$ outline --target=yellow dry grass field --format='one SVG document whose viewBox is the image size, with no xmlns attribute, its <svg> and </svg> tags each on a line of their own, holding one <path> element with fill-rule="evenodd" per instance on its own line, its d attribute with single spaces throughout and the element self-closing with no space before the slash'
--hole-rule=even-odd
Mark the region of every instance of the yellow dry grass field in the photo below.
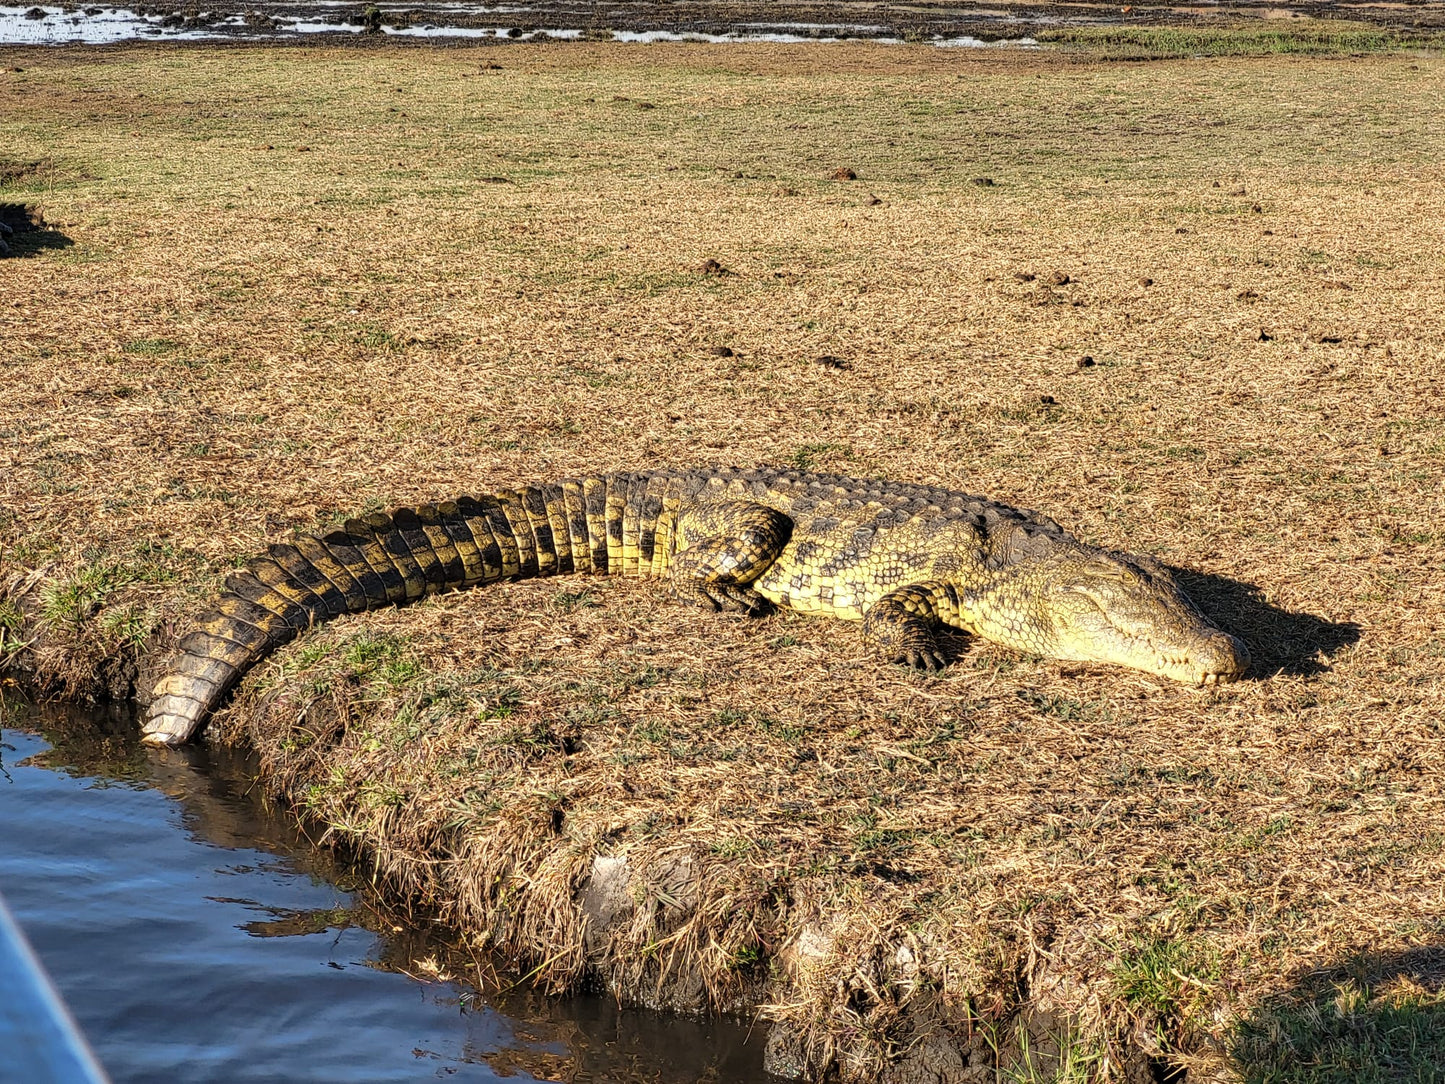
<svg viewBox="0 0 1445 1084">
<path fill-rule="evenodd" d="M 1175 564 L 1213 621 L 1246 639 L 1256 662 L 1247 681 L 1205 690 L 953 640 L 954 665 L 937 677 L 877 665 L 853 628 L 784 614 L 749 622 L 677 608 L 655 584 L 577 578 L 513 584 L 335 622 L 259 666 L 215 730 L 257 748 L 268 787 L 378 866 L 385 880 L 554 989 L 596 982 L 638 1003 L 761 1011 L 773 1023 L 774 1064 L 857 1079 L 962 1081 L 1007 1042 L 1079 1079 L 1188 1066 L 1191 1079 L 1390 1079 L 1400 1064 L 1439 1071 L 1445 943 L 1445 485 L 1445 60 L 1434 54 L 1109 63 L 1035 53 L 848 44 L 818 47 L 577 44 L 490 48 L 135 48 L 0 52 L 0 200 L 38 206 L 50 230 L 0 269 L 0 651 L 54 696 L 126 692 L 137 652 L 163 643 L 244 556 L 349 513 L 591 471 L 761 461 L 949 486 L 1044 511 L 1086 540 Z M 605 868 L 624 903 L 609 926 L 582 905 Z"/>
</svg>

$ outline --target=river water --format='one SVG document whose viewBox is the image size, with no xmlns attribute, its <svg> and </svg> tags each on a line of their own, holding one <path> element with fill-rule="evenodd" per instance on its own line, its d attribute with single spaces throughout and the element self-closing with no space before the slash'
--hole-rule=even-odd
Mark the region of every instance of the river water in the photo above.
<svg viewBox="0 0 1445 1084">
<path fill-rule="evenodd" d="M 751 1084 L 761 1080 L 763 1033 L 742 1023 L 622 1010 L 602 997 L 547 998 L 526 989 L 491 994 L 462 979 L 429 977 L 446 957 L 441 941 L 381 917 L 357 886 L 361 875 L 306 842 L 285 819 L 268 813 L 247 792 L 247 765 L 208 750 L 152 750 L 139 746 L 128 723 L 64 710 L 23 709 L 0 700 L 0 816 L 0 889 L 114 1082 L 251 1082 L 556 1081 L 619 1084 Z M 0 1084 L 27 1084 L 7 1068 L 0 1050 Z"/>
</svg>

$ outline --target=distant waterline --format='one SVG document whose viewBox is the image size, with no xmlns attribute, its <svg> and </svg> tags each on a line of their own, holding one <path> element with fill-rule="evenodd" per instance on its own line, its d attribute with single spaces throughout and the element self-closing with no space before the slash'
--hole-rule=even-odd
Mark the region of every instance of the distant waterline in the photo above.
<svg viewBox="0 0 1445 1084">
<path fill-rule="evenodd" d="M 263 23 L 248 23 L 243 15 L 200 14 L 187 19 L 177 14 L 146 15 L 125 7 L 70 9 L 53 6 L 0 6 L 0 45 L 105 44 L 141 40 L 209 41 L 240 40 L 251 41 L 321 34 L 361 34 L 366 28 L 361 24 L 291 15 L 272 16 Z M 789 23 L 773 24 L 747 23 L 728 33 L 706 33 L 661 29 L 609 31 L 612 39 L 628 43 L 685 42 L 714 43 L 832 43 L 857 37 L 885 44 L 903 44 L 903 38 L 887 36 L 885 26 Z M 590 35 L 581 28 L 524 29 L 506 25 L 475 27 L 429 21 L 416 25 L 379 27 L 381 35 L 408 38 L 488 39 L 506 41 L 579 40 Z M 1031 47 L 1038 43 L 1027 37 L 989 42 L 970 36 L 920 38 L 920 43 L 944 48 Z M 452 3 L 439 5 L 432 10 L 470 15 L 519 13 L 531 10 L 515 6 L 484 7 Z M 353 3 L 321 0 L 311 6 L 322 8 L 355 7 Z"/>
</svg>

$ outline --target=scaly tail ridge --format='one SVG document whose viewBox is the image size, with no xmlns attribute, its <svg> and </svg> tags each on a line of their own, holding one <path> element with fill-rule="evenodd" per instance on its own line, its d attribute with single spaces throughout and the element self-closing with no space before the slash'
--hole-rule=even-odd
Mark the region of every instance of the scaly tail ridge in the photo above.
<svg viewBox="0 0 1445 1084">
<path fill-rule="evenodd" d="M 504 577 L 497 532 L 511 528 L 489 512 L 486 501 L 466 500 L 350 519 L 341 530 L 272 547 L 225 580 L 224 592 L 215 609 L 198 619 L 180 643 L 174 663 L 155 685 L 142 735 L 146 742 L 171 745 L 187 741 L 251 666 L 313 625 L 338 617 Z"/>
<path fill-rule="evenodd" d="M 350 519 L 339 530 L 274 546 L 228 577 L 215 608 L 196 619 L 180 642 L 173 663 L 154 686 L 142 738 L 152 744 L 175 745 L 189 740 L 250 667 L 312 626 L 346 614 L 403 604 L 428 595 L 497 581 L 575 572 L 658 574 L 666 568 L 666 555 L 653 553 L 662 489 L 682 484 L 680 475 L 626 475 L 566 480 L 556 485 L 533 486 Z"/>
</svg>

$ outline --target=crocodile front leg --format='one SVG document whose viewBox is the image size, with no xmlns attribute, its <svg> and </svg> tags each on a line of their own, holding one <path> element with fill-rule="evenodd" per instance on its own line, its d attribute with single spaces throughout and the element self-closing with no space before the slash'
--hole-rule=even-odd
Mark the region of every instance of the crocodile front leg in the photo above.
<svg viewBox="0 0 1445 1084">
<path fill-rule="evenodd" d="M 792 534 L 792 520 L 782 513 L 762 505 L 741 501 L 730 501 L 693 508 L 681 514 L 678 525 L 680 547 L 668 568 L 672 591 L 679 601 L 709 609 L 740 612 L 755 616 L 770 612 L 771 604 L 751 586 L 778 558 Z"/>
<path fill-rule="evenodd" d="M 864 616 L 864 638 L 867 645 L 886 660 L 936 672 L 947 666 L 935 633 L 948 606 L 947 587 L 940 582 L 925 582 L 901 587 L 883 596 L 868 609 Z"/>
</svg>

